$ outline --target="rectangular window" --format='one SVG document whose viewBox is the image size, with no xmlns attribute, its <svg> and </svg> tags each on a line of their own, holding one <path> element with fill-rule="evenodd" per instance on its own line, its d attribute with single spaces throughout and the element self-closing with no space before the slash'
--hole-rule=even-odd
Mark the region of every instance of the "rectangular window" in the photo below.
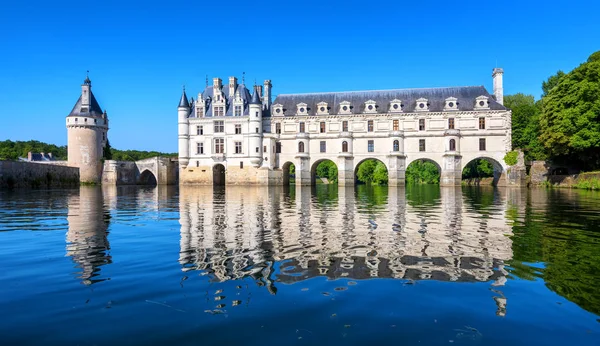
<svg viewBox="0 0 600 346">
<path fill-rule="evenodd" d="M 198 126 L 197 131 L 198 131 L 198 135 L 203 135 L 203 126 Z"/>
<path fill-rule="evenodd" d="M 320 151 L 321 153 L 325 153 L 326 151 L 326 141 L 320 141 Z"/>
<path fill-rule="evenodd" d="M 374 152 L 374 141 L 372 140 L 368 140 L 368 152 Z"/>
<path fill-rule="evenodd" d="M 266 153 L 267 151 L 267 146 L 263 146 L 263 152 Z"/>
<path fill-rule="evenodd" d="M 240 169 L 243 169 L 244 165 L 243 166 L 243 161 L 240 161 Z"/>
<path fill-rule="evenodd" d="M 242 106 L 240 106 L 236 105 L 234 108 L 234 115 L 237 116 L 241 116 L 242 114 Z"/>
<path fill-rule="evenodd" d="M 196 133 L 197 135 L 201 135 L 201 126 L 196 126 Z"/>
<path fill-rule="evenodd" d="M 368 120 L 368 132 L 373 132 L 374 127 L 373 124 L 373 120 Z"/>
<path fill-rule="evenodd" d="M 280 142 L 276 142 L 275 151 L 277 153 L 281 153 L 281 144 Z"/>
<path fill-rule="evenodd" d="M 257 133 L 259 133 L 259 129 L 257 126 L 255 129 L 256 134 Z"/>
<path fill-rule="evenodd" d="M 305 124 L 304 122 L 300 122 L 299 125 L 299 133 L 304 133 L 305 131 Z"/>
<path fill-rule="evenodd" d="M 218 154 L 224 154 L 224 139 L 222 138 L 216 138 L 214 144 L 215 142 L 215 153 Z"/>
<path fill-rule="evenodd" d="M 217 133 L 223 133 L 224 131 L 224 121 L 215 121 L 214 124 L 214 132 Z"/>
<path fill-rule="evenodd" d="M 199 167 L 199 161 L 196 161 L 196 167 Z"/>
<path fill-rule="evenodd" d="M 484 138 L 480 138 L 479 141 L 479 150 L 481 151 L 485 151 L 486 149 L 486 139 Z"/>
<path fill-rule="evenodd" d="M 241 154 L 242 152 L 242 142 L 235 142 L 235 153 L 237 154 Z"/>
<path fill-rule="evenodd" d="M 424 131 L 425 129 L 425 119 L 419 119 L 419 131 Z"/>
<path fill-rule="evenodd" d="M 197 117 L 202 117 L 203 115 L 203 108 L 201 107 L 202 108 L 197 108 Z"/>
<path fill-rule="evenodd" d="M 424 152 L 426 149 L 425 143 L 425 139 L 419 139 L 419 150 L 420 152 Z"/>
<path fill-rule="evenodd" d="M 479 118 L 479 129 L 485 129 L 485 118 L 481 117 L 483 118 Z"/>
<path fill-rule="evenodd" d="M 448 129 L 454 129 L 455 127 L 454 122 L 454 118 L 449 118 L 448 121 Z"/>
<path fill-rule="evenodd" d="M 348 121 L 343 121 L 342 124 L 342 130 L 343 132 L 347 132 L 348 130 Z"/>
<path fill-rule="evenodd" d="M 203 143 L 197 143 L 197 154 L 204 154 L 203 145 Z"/>
<path fill-rule="evenodd" d="M 281 123 L 277 123 L 275 124 L 276 128 L 276 134 L 281 134 Z"/>
<path fill-rule="evenodd" d="M 393 131 L 398 131 L 399 129 L 399 120 L 393 120 Z"/>
<path fill-rule="evenodd" d="M 320 133 L 325 133 L 326 131 L 326 126 L 325 122 L 320 122 Z"/>
<path fill-rule="evenodd" d="M 214 116 L 224 116 L 224 106 L 215 106 L 214 109 Z"/>
<path fill-rule="evenodd" d="M 241 124 L 236 124 L 235 127 L 235 134 L 240 134 L 242 133 L 241 128 Z"/>
<path fill-rule="evenodd" d="M 256 149 L 256 153 L 259 153 L 259 147 L 254 148 Z"/>
</svg>

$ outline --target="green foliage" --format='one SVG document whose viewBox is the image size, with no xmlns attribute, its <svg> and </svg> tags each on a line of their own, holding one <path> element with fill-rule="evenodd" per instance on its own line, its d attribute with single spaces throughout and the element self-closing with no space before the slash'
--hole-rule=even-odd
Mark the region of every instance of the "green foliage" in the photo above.
<svg viewBox="0 0 600 346">
<path fill-rule="evenodd" d="M 418 160 L 413 162 L 407 167 L 406 172 L 406 184 L 439 184 L 440 177 L 440 173 L 437 167 L 434 163 L 428 161 L 422 160 Z"/>
<path fill-rule="evenodd" d="M 600 189 L 600 179 L 593 177 L 591 178 L 579 179 L 573 186 L 574 188 L 592 190 L 596 190 Z"/>
<path fill-rule="evenodd" d="M 289 174 L 291 175 L 295 175 L 295 165 L 293 164 L 291 164 L 289 170 Z"/>
<path fill-rule="evenodd" d="M 13 141 L 7 140 L 5 141 L 0 141 L 0 160 L 18 160 L 19 157 L 27 157 L 28 152 L 37 153 L 52 153 L 57 160 L 67 160 L 67 146 L 58 146 L 33 140 L 27 141 Z"/>
<path fill-rule="evenodd" d="M 518 161 L 518 152 L 514 151 L 510 151 L 503 157 L 504 161 L 507 165 L 512 166 L 516 165 Z"/>
<path fill-rule="evenodd" d="M 30 141 L 13 141 L 7 140 L 5 141 L 0 141 L 0 159 L 5 160 L 18 160 L 19 157 L 27 157 L 28 152 L 39 153 L 52 153 L 55 160 L 67 160 L 67 147 L 54 145 L 32 140 Z M 158 156 L 176 157 L 178 153 L 165 153 L 154 151 L 148 151 L 128 150 L 124 151 L 113 149 L 108 142 L 104 152 L 104 159 L 109 159 L 125 161 L 134 161 L 148 158 Z"/>
<path fill-rule="evenodd" d="M 565 76 L 565 73 L 561 70 L 560 70 L 554 75 L 549 77 L 546 81 L 542 82 L 542 88 L 543 92 L 542 97 L 545 97 L 548 93 L 552 89 L 559 84 L 560 80 Z"/>
<path fill-rule="evenodd" d="M 589 57 L 588 62 L 584 63 L 559 79 L 557 84 L 549 90 L 543 100 L 543 108 L 540 119 L 541 130 L 540 139 L 549 154 L 553 157 L 571 164 L 579 164 L 585 169 L 592 169 L 600 166 L 600 61 L 598 52 Z"/>
<path fill-rule="evenodd" d="M 539 102 L 536 103 L 532 95 L 527 95 L 520 93 L 512 95 L 507 95 L 504 99 L 504 105 L 508 108 L 512 110 L 512 148 L 522 149 L 525 153 L 526 160 L 544 160 L 546 156 L 545 148 L 539 140 L 540 130 L 539 120 L 541 112 L 541 107 Z"/>
<path fill-rule="evenodd" d="M 361 182 L 366 184 L 379 185 L 384 185 L 388 183 L 388 174 L 387 169 L 384 163 L 378 160 L 372 159 L 367 159 L 360 164 L 358 168 L 357 175 L 357 179 Z"/>
<path fill-rule="evenodd" d="M 320 162 L 316 169 L 316 176 L 322 178 L 327 178 L 327 180 L 331 183 L 337 183 L 338 179 L 338 171 L 337 167 L 334 162 L 330 160 L 327 160 Z"/>
<path fill-rule="evenodd" d="M 484 159 L 475 159 L 468 163 L 463 170 L 462 174 L 462 178 L 465 179 L 478 178 L 493 177 L 494 168 L 492 164 L 488 160 Z"/>
</svg>

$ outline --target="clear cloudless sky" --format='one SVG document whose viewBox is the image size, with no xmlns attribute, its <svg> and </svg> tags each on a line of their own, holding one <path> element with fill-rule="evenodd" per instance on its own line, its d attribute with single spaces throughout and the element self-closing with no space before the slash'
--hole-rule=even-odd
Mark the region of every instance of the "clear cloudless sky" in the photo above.
<svg viewBox="0 0 600 346">
<path fill-rule="evenodd" d="M 38 140 L 61 145 L 66 145 L 65 118 L 77 100 L 85 74 L 89 69 L 94 93 L 101 106 L 107 110 L 110 121 L 109 139 L 114 148 L 177 152 L 177 105 L 184 83 L 189 96 L 195 96 L 205 87 L 205 76 L 225 79 L 234 75 L 240 79 L 245 70 L 247 84 L 272 79 L 273 94 L 286 93 L 473 85 L 482 85 L 492 91 L 492 67 L 504 67 L 504 94 L 523 92 L 540 97 L 542 81 L 560 69 L 568 71 L 585 61 L 590 54 L 600 49 L 600 0 L 547 1 L 377 1 L 244 1 L 41 1 L 7 1 L 0 7 L 0 140 Z"/>
</svg>

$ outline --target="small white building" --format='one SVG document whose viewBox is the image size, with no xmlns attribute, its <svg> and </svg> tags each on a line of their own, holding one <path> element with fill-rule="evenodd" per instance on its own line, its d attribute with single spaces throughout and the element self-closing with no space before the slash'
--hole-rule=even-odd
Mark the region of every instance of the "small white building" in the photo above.
<svg viewBox="0 0 600 346">
<path fill-rule="evenodd" d="M 314 184 L 316 166 L 324 160 L 330 160 L 337 164 L 339 185 L 354 185 L 357 167 L 366 159 L 378 159 L 387 166 L 390 185 L 403 185 L 406 167 L 415 160 L 427 160 L 435 163 L 441 171 L 443 185 L 460 185 L 462 169 L 471 161 L 480 158 L 489 159 L 494 165 L 496 177 L 502 185 L 507 167 L 503 160 L 504 155 L 511 150 L 511 111 L 503 106 L 502 69 L 496 68 L 493 72 L 494 91 L 493 96 L 482 86 L 291 94 L 279 95 L 271 102 L 271 80 L 266 80 L 263 86 L 255 86 L 252 92 L 243 84 L 237 84 L 236 77 L 230 77 L 227 86 L 218 78 L 194 99 L 189 100 L 184 90 L 178 107 L 180 184 L 246 184 L 275 185 L 288 183 L 290 166 L 294 163 L 296 184 L 305 185 Z"/>
</svg>

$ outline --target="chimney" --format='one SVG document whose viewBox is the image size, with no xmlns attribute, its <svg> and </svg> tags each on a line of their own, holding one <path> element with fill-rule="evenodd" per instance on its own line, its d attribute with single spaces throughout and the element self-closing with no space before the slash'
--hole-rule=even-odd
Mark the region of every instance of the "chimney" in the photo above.
<svg viewBox="0 0 600 346">
<path fill-rule="evenodd" d="M 264 83 L 264 89 L 263 106 L 263 110 L 267 110 L 270 109 L 271 103 L 271 89 L 272 87 L 271 80 L 265 80 Z"/>
<path fill-rule="evenodd" d="M 232 76 L 233 77 L 229 77 L 229 96 L 230 98 L 234 96 L 235 91 L 237 88 L 237 78 Z"/>
<path fill-rule="evenodd" d="M 216 90 L 220 90 L 222 86 L 222 80 L 219 78 L 213 78 L 213 88 Z"/>
<path fill-rule="evenodd" d="M 494 68 L 493 71 L 492 75 L 493 79 L 493 92 L 495 96 L 497 102 L 503 105 L 503 69 L 501 68 Z"/>
<path fill-rule="evenodd" d="M 257 91 L 259 96 L 262 100 L 263 92 L 263 86 L 259 85 L 257 85 L 256 88 Z"/>
</svg>

